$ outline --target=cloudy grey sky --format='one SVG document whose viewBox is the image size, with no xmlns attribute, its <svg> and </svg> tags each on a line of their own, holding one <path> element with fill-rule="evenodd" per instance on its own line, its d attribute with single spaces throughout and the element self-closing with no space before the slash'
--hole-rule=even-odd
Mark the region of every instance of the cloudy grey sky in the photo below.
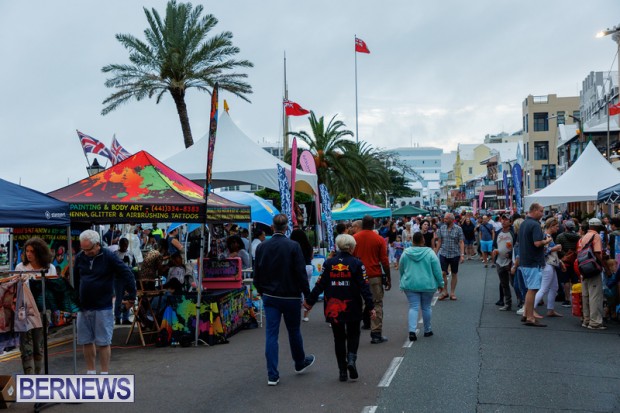
<svg viewBox="0 0 620 413">
<path fill-rule="evenodd" d="M 283 53 L 287 51 L 289 98 L 327 118 L 336 115 L 355 131 L 354 34 L 366 42 L 372 54 L 358 54 L 359 137 L 382 149 L 409 145 L 413 142 L 455 150 L 457 143 L 481 143 L 486 133 L 511 132 L 521 129 L 521 103 L 528 94 L 570 96 L 578 95 L 582 81 L 590 71 L 617 70 L 616 45 L 610 38 L 594 39 L 595 32 L 620 23 L 619 0 L 541 0 L 505 1 L 490 0 L 429 2 L 401 0 L 379 2 L 366 0 L 264 1 L 228 1 L 200 2 L 220 20 L 215 32 L 231 31 L 243 57 L 256 65 L 247 72 L 254 91 L 251 104 L 225 93 L 233 120 L 254 140 L 277 140 L 281 132 L 281 102 L 283 90 Z M 112 91 L 104 87 L 105 76 L 99 69 L 109 63 L 128 63 L 126 50 L 113 38 L 116 33 L 129 33 L 142 38 L 146 22 L 142 6 L 154 7 L 164 14 L 166 1 L 84 1 L 4 0 L 0 2 L 0 78 L 3 82 L 0 103 L 1 178 L 47 192 L 85 177 L 86 162 L 75 132 L 76 128 L 109 144 L 113 135 L 132 153 L 143 149 L 163 160 L 183 149 L 181 129 L 172 99 L 167 95 L 158 106 L 153 100 L 129 103 L 106 116 L 101 116 L 102 102 Z M 208 129 L 209 95 L 189 90 L 187 102 L 194 139 L 200 138 Z M 308 129 L 306 117 L 292 118 L 291 125 L 294 130 Z"/>
</svg>

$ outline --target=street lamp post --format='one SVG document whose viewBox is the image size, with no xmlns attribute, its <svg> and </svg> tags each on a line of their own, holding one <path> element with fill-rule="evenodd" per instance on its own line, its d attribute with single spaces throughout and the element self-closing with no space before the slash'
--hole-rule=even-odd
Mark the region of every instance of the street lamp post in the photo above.
<svg viewBox="0 0 620 413">
<path fill-rule="evenodd" d="M 105 170 L 105 168 L 101 166 L 98 162 L 96 158 L 95 158 L 91 165 L 90 165 L 86 168 L 87 170 L 88 176 L 92 176 L 104 170 Z"/>
</svg>

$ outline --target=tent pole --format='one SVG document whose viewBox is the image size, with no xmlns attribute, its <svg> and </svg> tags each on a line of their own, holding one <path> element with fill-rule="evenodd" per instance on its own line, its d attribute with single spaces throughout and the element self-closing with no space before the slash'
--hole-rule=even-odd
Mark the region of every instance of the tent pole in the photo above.
<svg viewBox="0 0 620 413">
<path fill-rule="evenodd" d="M 202 291 L 202 278 L 204 261 L 205 241 L 205 224 L 202 222 L 201 227 L 200 255 L 199 257 L 198 270 L 198 277 L 196 287 L 197 294 L 196 313 L 195 340 L 194 344 L 197 348 L 199 337 L 199 331 L 201 299 Z"/>
<path fill-rule="evenodd" d="M 73 269 L 73 253 L 72 248 L 71 227 L 69 224 L 67 227 L 67 242 L 69 266 L 69 278 L 71 286 L 74 286 Z M 76 335 L 77 337 L 76 319 L 74 319 L 72 323 L 72 327 L 73 341 L 72 345 L 73 349 L 73 370 L 74 374 L 77 374 L 77 350 Z"/>
<path fill-rule="evenodd" d="M 10 245 L 9 246 L 9 271 L 13 271 L 15 267 L 14 268 L 13 262 L 14 264 L 14 253 L 15 255 L 14 246 L 14 242 L 13 229 L 11 228 L 10 232 L 9 241 Z"/>
</svg>

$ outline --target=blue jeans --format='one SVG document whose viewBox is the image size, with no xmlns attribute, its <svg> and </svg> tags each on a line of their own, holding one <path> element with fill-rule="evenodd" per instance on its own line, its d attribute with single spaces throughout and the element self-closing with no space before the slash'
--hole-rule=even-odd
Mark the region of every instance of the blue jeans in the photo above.
<svg viewBox="0 0 620 413">
<path fill-rule="evenodd" d="M 295 369 L 302 369 L 305 358 L 305 354 L 303 346 L 303 341 L 300 329 L 301 315 L 301 298 L 297 299 L 287 299 L 263 295 L 263 303 L 266 320 L 266 340 L 265 355 L 267 363 L 268 377 L 271 381 L 279 378 L 278 363 L 279 350 L 278 339 L 281 319 L 283 315 L 287 330 L 292 357 L 295 363 Z"/>
<path fill-rule="evenodd" d="M 114 307 L 114 315 L 115 319 L 119 320 L 128 321 L 129 313 L 128 311 L 122 303 L 124 297 L 125 289 L 125 283 L 124 279 L 119 278 L 115 278 L 114 280 L 115 298 L 116 296 Z"/>
<path fill-rule="evenodd" d="M 409 302 L 408 323 L 409 327 L 409 332 L 415 332 L 417 326 L 418 314 L 420 306 L 421 306 L 424 329 L 425 334 L 432 331 L 431 320 L 432 311 L 431 307 L 431 303 L 434 293 L 435 292 L 421 292 L 405 291 L 405 293 Z"/>
</svg>

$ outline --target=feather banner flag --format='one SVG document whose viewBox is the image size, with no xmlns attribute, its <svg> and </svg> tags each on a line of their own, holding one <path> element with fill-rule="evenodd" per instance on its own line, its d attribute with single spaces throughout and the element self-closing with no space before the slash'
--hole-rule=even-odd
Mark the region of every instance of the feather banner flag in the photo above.
<svg viewBox="0 0 620 413">
<path fill-rule="evenodd" d="M 279 190 L 281 198 L 281 212 L 288 217 L 288 228 L 285 234 L 288 238 L 292 231 L 293 226 L 292 217 L 292 210 L 291 195 L 289 190 L 289 186 L 284 167 L 278 164 L 278 178 Z"/>
<path fill-rule="evenodd" d="M 328 189 L 324 184 L 320 184 L 319 188 L 322 201 L 321 203 L 322 207 L 322 212 L 324 216 L 327 235 L 329 246 L 329 251 L 334 251 L 335 249 L 333 233 L 332 219 L 331 210 L 331 201 L 329 195 Z"/>
<path fill-rule="evenodd" d="M 299 162 L 302 170 L 309 173 L 315 174 L 317 173 L 316 166 L 313 155 L 308 150 L 304 150 L 300 156 Z M 317 215 L 316 213 L 319 226 L 321 222 L 320 205 L 320 200 L 318 192 L 315 196 L 315 200 Z"/>
<path fill-rule="evenodd" d="M 508 184 L 507 170 L 503 170 L 503 183 L 505 195 L 505 208 L 508 208 L 509 204 L 509 200 L 510 194 Z"/>
<path fill-rule="evenodd" d="M 522 197 L 521 192 L 522 192 L 521 188 L 522 182 L 522 170 L 520 164 L 516 163 L 511 170 L 512 174 L 513 186 L 515 195 L 517 211 L 520 215 L 522 208 Z"/>
<path fill-rule="evenodd" d="M 292 214 L 292 221 L 294 226 L 298 224 L 297 221 L 294 204 L 295 202 L 295 185 L 296 181 L 297 159 L 298 155 L 297 150 L 297 144 L 296 137 L 293 138 L 291 153 L 291 184 L 291 188 Z"/>
<path fill-rule="evenodd" d="M 218 116 L 218 103 L 219 87 L 217 82 L 213 88 L 212 95 L 210 117 L 209 137 L 207 158 L 205 192 L 205 199 L 206 199 L 211 189 L 211 184 L 213 160 L 217 130 Z"/>
</svg>

